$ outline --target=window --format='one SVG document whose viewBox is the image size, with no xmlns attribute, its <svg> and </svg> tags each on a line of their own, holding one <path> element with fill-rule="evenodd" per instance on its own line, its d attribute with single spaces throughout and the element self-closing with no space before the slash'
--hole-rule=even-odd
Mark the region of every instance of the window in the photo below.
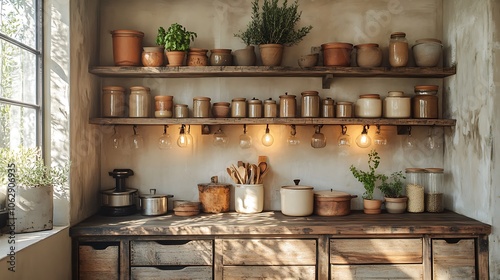
<svg viewBox="0 0 500 280">
<path fill-rule="evenodd" d="M 31 147 L 42 145 L 42 43 L 42 17 L 41 0 L 0 0 L 0 121 L 0 147 L 15 148 L 20 146 Z"/>
</svg>

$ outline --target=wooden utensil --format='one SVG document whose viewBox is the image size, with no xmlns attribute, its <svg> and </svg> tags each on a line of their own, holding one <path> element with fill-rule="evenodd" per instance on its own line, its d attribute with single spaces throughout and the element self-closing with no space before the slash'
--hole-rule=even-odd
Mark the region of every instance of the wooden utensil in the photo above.
<svg viewBox="0 0 500 280">
<path fill-rule="evenodd" d="M 259 165 L 260 172 L 261 174 L 265 172 L 266 171 L 268 166 L 266 162 L 260 162 Z"/>
<path fill-rule="evenodd" d="M 232 169 L 228 167 L 227 169 L 226 167 L 226 170 L 231 179 L 237 184 L 238 184 L 238 179 L 235 175 L 233 170 Z"/>
<path fill-rule="evenodd" d="M 241 177 L 237 167 L 232 164 L 231 167 L 234 175 L 237 179 L 237 184 L 242 184 L 242 182 L 244 182 L 242 177 Z"/>
<path fill-rule="evenodd" d="M 243 166 L 239 166 L 237 170 L 240 176 L 240 180 L 241 184 L 245 184 L 247 180 L 247 171 L 245 167 Z"/>
</svg>

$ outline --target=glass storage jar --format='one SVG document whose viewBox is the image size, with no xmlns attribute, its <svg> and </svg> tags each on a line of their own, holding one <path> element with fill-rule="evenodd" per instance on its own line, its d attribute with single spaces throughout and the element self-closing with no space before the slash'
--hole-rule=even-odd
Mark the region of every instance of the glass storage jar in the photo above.
<svg viewBox="0 0 500 280">
<path fill-rule="evenodd" d="M 193 117 L 196 118 L 207 118 L 210 116 L 211 106 L 210 101 L 212 100 L 208 97 L 194 97 L 193 100 Z"/>
<path fill-rule="evenodd" d="M 252 99 L 248 101 L 248 117 L 251 118 L 258 118 L 262 117 L 262 101 L 258 99 L 254 98 L 252 98 Z"/>
<path fill-rule="evenodd" d="M 425 210 L 428 212 L 443 212 L 444 208 L 443 201 L 443 194 L 442 190 L 444 173 L 444 169 L 440 168 L 425 168 L 427 182 L 425 194 Z"/>
<path fill-rule="evenodd" d="M 264 117 L 267 118 L 273 118 L 277 117 L 277 106 L 276 101 L 271 98 L 264 100 Z"/>
<path fill-rule="evenodd" d="M 174 107 L 174 117 L 177 118 L 188 118 L 189 116 L 189 112 L 188 105 L 186 104 L 176 104 Z"/>
<path fill-rule="evenodd" d="M 322 110 L 321 116 L 327 118 L 335 117 L 334 102 L 334 101 L 332 98 L 328 97 L 322 101 Z"/>
<path fill-rule="evenodd" d="M 389 91 L 388 96 L 384 99 L 383 110 L 383 114 L 385 118 L 411 118 L 411 99 L 409 96 L 405 96 L 403 91 Z"/>
<path fill-rule="evenodd" d="M 406 168 L 405 172 L 406 174 L 406 194 L 408 198 L 407 208 L 408 212 L 417 213 L 423 212 L 425 210 L 424 195 L 424 189 L 425 191 L 424 182 L 424 178 L 425 170 L 418 168 Z"/>
<path fill-rule="evenodd" d="M 378 118 L 382 116 L 382 102 L 380 98 L 380 95 L 376 94 L 365 94 L 359 96 L 359 98 L 356 102 L 355 109 L 355 113 L 356 117 L 365 118 Z"/>
<path fill-rule="evenodd" d="M 246 99 L 247 98 L 234 98 L 232 99 L 231 108 L 231 117 L 241 118 L 245 118 L 247 116 Z"/>
<path fill-rule="evenodd" d="M 150 116 L 151 99 L 150 92 L 150 88 L 142 86 L 134 86 L 130 88 L 131 92 L 129 98 L 129 117 L 146 117 L 146 118 Z"/>
<path fill-rule="evenodd" d="M 413 105 L 412 103 L 413 111 L 413 118 L 422 118 L 426 119 L 427 118 L 431 119 L 438 118 L 438 98 L 437 94 L 438 90 L 438 86 L 434 85 L 419 85 L 414 87 L 415 95 L 413 98 Z"/>
<path fill-rule="evenodd" d="M 353 116 L 352 111 L 353 105 L 352 107 L 352 102 L 342 101 L 338 101 L 335 107 L 336 114 L 334 115 L 338 118 L 350 118 Z"/>
<path fill-rule="evenodd" d="M 155 96 L 155 117 L 160 118 L 171 118 L 173 115 L 173 96 Z"/>
<path fill-rule="evenodd" d="M 284 95 L 280 95 L 280 117 L 287 118 L 294 118 L 296 114 L 296 96 L 294 95 L 288 95 L 287 93 Z"/>
<path fill-rule="evenodd" d="M 102 117 L 125 117 L 126 113 L 125 98 L 125 88 L 120 86 L 106 86 L 102 89 L 101 112 Z"/>
<path fill-rule="evenodd" d="M 319 111 L 320 104 L 320 100 L 319 93 L 316 91 L 305 91 L 301 93 L 302 98 L 301 111 L 301 117 L 319 117 L 320 115 L 320 109 Z"/>
<path fill-rule="evenodd" d="M 409 49 L 408 42 L 406 38 L 406 34 L 403 32 L 395 32 L 390 35 L 389 50 L 389 62 L 392 67 L 403 67 L 407 66 L 409 54 Z"/>
</svg>

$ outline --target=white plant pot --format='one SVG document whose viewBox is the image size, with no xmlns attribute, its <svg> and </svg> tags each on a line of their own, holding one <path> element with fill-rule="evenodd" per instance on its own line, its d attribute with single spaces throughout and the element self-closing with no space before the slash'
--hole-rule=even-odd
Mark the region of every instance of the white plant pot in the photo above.
<svg viewBox="0 0 500 280">
<path fill-rule="evenodd" d="M 9 211 L 9 219 L 15 218 L 15 233 L 20 233 L 33 232 L 45 230 L 49 230 L 53 228 L 53 186 L 48 186 L 26 187 L 22 186 L 18 186 L 15 195 L 15 201 L 14 218 Z"/>
</svg>

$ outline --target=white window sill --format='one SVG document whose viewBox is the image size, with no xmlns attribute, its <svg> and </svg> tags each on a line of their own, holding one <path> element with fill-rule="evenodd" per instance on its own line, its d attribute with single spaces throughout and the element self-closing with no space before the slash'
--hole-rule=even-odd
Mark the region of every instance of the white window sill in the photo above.
<svg viewBox="0 0 500 280">
<path fill-rule="evenodd" d="M 15 234 L 15 244 L 10 244 L 8 242 L 10 237 L 10 233 L 5 233 L 0 236 L 0 261 L 7 259 L 10 252 L 10 247 L 13 245 L 15 246 L 15 251 L 16 253 L 36 243 L 52 236 L 69 227 L 67 226 L 54 226 L 52 230 L 48 230 L 29 233 L 23 233 Z"/>
</svg>

